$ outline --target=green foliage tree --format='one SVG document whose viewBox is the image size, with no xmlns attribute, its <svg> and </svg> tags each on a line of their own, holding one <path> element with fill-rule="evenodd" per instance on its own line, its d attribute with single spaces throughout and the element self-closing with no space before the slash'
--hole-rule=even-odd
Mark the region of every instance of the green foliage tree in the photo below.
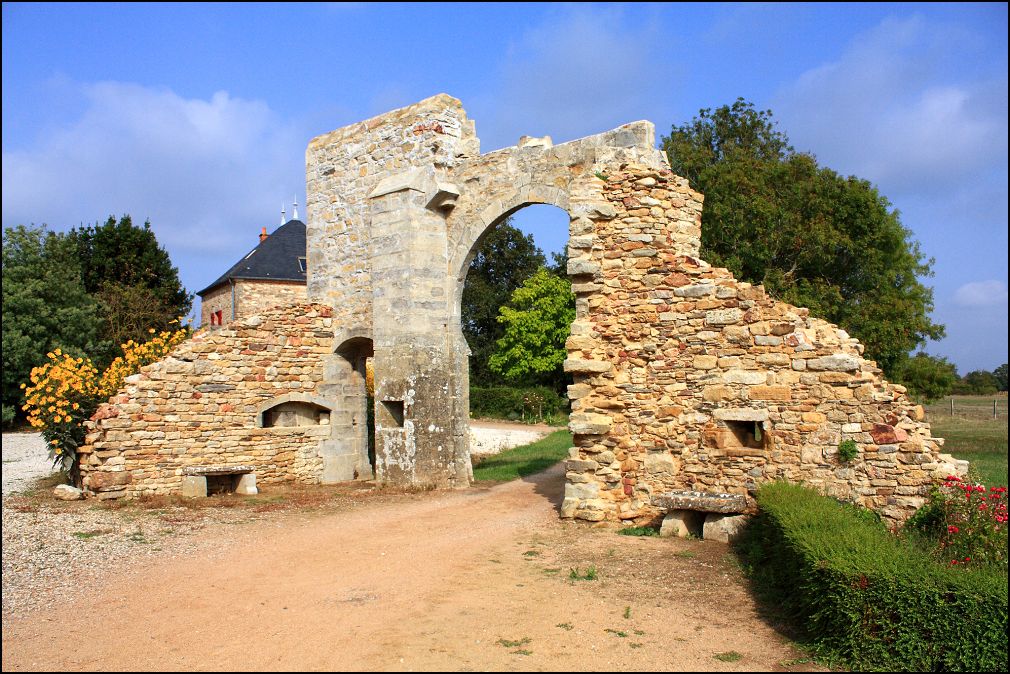
<svg viewBox="0 0 1010 674">
<path fill-rule="evenodd" d="M 166 250 L 158 243 L 149 221 L 136 227 L 128 214 L 117 220 L 111 215 L 105 223 L 73 229 L 68 236 L 76 249 L 81 264 L 82 278 L 86 291 L 98 300 L 101 320 L 100 336 L 104 343 L 92 356 L 99 368 L 106 366 L 118 352 L 119 345 L 130 339 L 140 342 L 146 340 L 150 328 L 160 331 L 173 329 L 177 319 L 188 314 L 192 305 L 192 299 L 180 282 L 178 270 L 172 263 Z"/>
<path fill-rule="evenodd" d="M 983 370 L 976 370 L 966 374 L 962 379 L 959 386 L 957 388 L 958 392 L 968 395 L 994 395 L 999 389 L 999 381 L 993 373 Z"/>
<path fill-rule="evenodd" d="M 532 236 L 523 233 L 506 220 L 493 229 L 479 245 L 469 268 L 461 300 L 461 313 L 462 329 L 471 351 L 470 366 L 470 380 L 473 386 L 488 386 L 503 383 L 501 376 L 489 368 L 488 362 L 495 349 L 496 342 L 504 335 L 505 326 L 498 322 L 499 310 L 525 281 L 546 264 L 544 254 L 535 244 Z"/>
<path fill-rule="evenodd" d="M 843 327 L 865 344 L 867 356 L 875 360 L 892 377 L 909 353 L 926 340 L 944 337 L 944 326 L 932 323 L 933 294 L 919 279 L 932 275 L 931 260 L 924 260 L 921 251 L 891 205 L 869 182 L 820 167 L 813 156 L 793 151 L 785 134 L 777 130 L 770 111 L 756 111 L 751 103 L 739 99 L 731 106 L 702 110 L 692 122 L 674 128 L 662 142 L 674 172 L 689 179 L 693 187 L 705 195 L 702 234 L 702 256 L 711 263 L 729 268 L 740 279 L 763 285 L 776 297 L 801 306 Z"/>
<path fill-rule="evenodd" d="M 32 368 L 43 363 L 47 353 L 58 347 L 76 355 L 83 355 L 95 349 L 99 325 L 97 302 L 86 291 L 82 278 L 82 271 L 75 247 L 66 236 L 47 231 L 44 227 L 17 226 L 3 231 L 2 274 L 2 412 L 4 425 L 9 424 L 19 415 L 22 396 L 20 385 L 27 381 Z"/>
<path fill-rule="evenodd" d="M 1006 392 L 1008 389 L 1008 364 L 1004 363 L 998 367 L 992 372 L 997 381 L 998 386 L 998 390 Z"/>
<path fill-rule="evenodd" d="M 900 364 L 894 375 L 896 381 L 904 385 L 913 397 L 924 402 L 929 402 L 942 398 L 950 393 L 958 380 L 956 367 L 946 359 L 942 357 L 931 356 L 923 352 L 919 352 L 913 357 L 907 359 Z"/>
<path fill-rule="evenodd" d="M 497 342 L 495 351 L 489 360 L 489 367 L 510 382 L 528 381 L 531 377 L 558 388 L 564 380 L 563 365 L 567 353 L 565 346 L 575 314 L 575 298 L 569 282 L 542 268 L 513 293 L 508 303 L 501 308 L 498 320 L 505 326 L 504 335 Z"/>
</svg>

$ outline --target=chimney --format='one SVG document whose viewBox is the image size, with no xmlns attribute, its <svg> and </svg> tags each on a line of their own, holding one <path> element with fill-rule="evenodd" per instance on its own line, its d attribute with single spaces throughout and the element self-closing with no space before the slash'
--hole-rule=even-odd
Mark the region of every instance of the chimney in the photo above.
<svg viewBox="0 0 1010 674">
<path fill-rule="evenodd" d="M 261 243 L 267 239 L 269 235 L 267 233 L 266 227 L 264 226 L 261 231 L 259 238 Z"/>
</svg>

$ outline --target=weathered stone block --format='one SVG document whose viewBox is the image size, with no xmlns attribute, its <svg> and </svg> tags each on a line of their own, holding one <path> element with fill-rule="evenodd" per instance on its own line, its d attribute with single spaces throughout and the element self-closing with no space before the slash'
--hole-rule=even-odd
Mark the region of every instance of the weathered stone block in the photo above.
<svg viewBox="0 0 1010 674">
<path fill-rule="evenodd" d="M 837 371 L 855 371 L 859 369 L 859 361 L 858 357 L 847 354 L 834 354 L 834 355 L 817 358 L 809 359 L 806 362 L 807 369 L 818 371 L 826 370 Z"/>
<path fill-rule="evenodd" d="M 182 478 L 181 493 L 183 497 L 190 498 L 207 497 L 207 480 L 206 476 L 200 475 L 187 475 Z"/>
<path fill-rule="evenodd" d="M 609 416 L 595 413 L 574 413 L 570 415 L 569 427 L 572 433 L 578 435 L 601 435 L 606 433 L 611 429 L 612 421 Z"/>
<path fill-rule="evenodd" d="M 703 539 L 728 543 L 734 542 L 741 536 L 749 518 L 745 515 L 726 515 L 711 513 L 706 516 L 703 529 Z"/>
</svg>

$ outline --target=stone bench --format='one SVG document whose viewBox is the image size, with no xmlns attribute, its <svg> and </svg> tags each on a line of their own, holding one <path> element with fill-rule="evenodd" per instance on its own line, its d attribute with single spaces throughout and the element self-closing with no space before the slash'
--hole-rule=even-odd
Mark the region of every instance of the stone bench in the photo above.
<svg viewBox="0 0 1010 674">
<path fill-rule="evenodd" d="M 672 491 L 656 495 L 651 499 L 654 505 L 666 511 L 660 532 L 661 536 L 687 537 L 691 535 L 708 540 L 715 540 L 728 543 L 738 537 L 748 516 L 743 514 L 747 506 L 746 497 L 741 495 L 692 491 Z"/>
<path fill-rule="evenodd" d="M 182 497 L 206 497 L 208 493 L 208 476 L 213 480 L 220 478 L 232 478 L 231 489 L 226 489 L 222 491 L 232 491 L 237 494 L 246 495 L 258 495 L 254 467 L 247 465 L 210 465 L 206 466 L 188 466 L 183 469 L 182 490 Z"/>
</svg>

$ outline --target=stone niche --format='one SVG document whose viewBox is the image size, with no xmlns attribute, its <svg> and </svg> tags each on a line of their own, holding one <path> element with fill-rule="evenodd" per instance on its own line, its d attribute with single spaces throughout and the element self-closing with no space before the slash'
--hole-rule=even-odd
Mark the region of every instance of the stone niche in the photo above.
<svg viewBox="0 0 1010 674">
<path fill-rule="evenodd" d="M 262 412 L 261 426 L 265 428 L 279 428 L 313 426 L 325 426 L 330 424 L 330 410 L 324 406 L 308 402 L 297 401 L 281 403 Z"/>
</svg>

